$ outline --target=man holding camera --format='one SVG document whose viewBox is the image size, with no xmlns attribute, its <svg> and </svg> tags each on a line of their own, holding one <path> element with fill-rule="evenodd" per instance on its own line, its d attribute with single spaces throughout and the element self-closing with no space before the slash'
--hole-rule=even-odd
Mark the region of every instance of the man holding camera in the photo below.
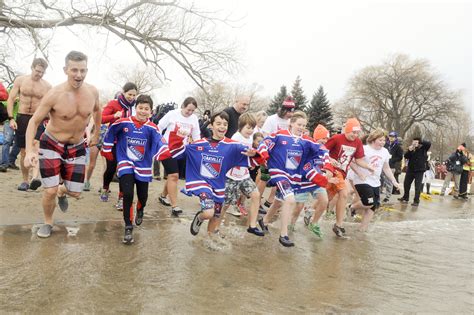
<svg viewBox="0 0 474 315">
<path fill-rule="evenodd" d="M 409 194 L 412 183 L 415 181 L 415 196 L 413 201 L 412 206 L 418 206 L 420 199 L 420 195 L 422 188 L 422 183 L 423 175 L 426 170 L 428 155 L 427 153 L 431 146 L 431 142 L 424 140 L 422 141 L 420 137 L 415 137 L 412 142 L 404 156 L 408 162 L 405 179 L 404 180 L 404 195 L 398 200 L 404 203 L 408 203 L 409 199 Z"/>
</svg>

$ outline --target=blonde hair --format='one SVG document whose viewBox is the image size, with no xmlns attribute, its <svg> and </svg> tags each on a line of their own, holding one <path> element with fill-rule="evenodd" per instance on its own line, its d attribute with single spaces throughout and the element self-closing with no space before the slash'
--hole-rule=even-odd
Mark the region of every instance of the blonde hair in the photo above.
<svg viewBox="0 0 474 315">
<path fill-rule="evenodd" d="M 386 137 L 387 136 L 387 132 L 383 129 L 381 128 L 377 128 L 370 133 L 367 138 L 367 143 L 372 143 L 376 140 L 382 137 Z"/>
<path fill-rule="evenodd" d="M 294 115 L 290 118 L 290 123 L 294 123 L 295 122 L 299 119 L 302 118 L 306 120 L 307 120 L 307 114 L 302 111 L 296 111 L 292 114 Z"/>
<path fill-rule="evenodd" d="M 255 128 L 257 122 L 253 114 L 249 113 L 245 113 L 241 115 L 238 120 L 238 130 L 241 131 L 247 124 L 251 126 L 249 127 Z"/>
<path fill-rule="evenodd" d="M 255 117 L 257 122 L 258 124 L 258 122 L 261 118 L 265 118 L 265 120 L 268 116 L 268 114 L 264 111 L 263 110 L 258 112 L 255 115 Z"/>
</svg>

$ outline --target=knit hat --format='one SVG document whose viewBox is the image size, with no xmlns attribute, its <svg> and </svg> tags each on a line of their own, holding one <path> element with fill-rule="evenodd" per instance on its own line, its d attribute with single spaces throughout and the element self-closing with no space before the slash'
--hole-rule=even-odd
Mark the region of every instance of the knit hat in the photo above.
<svg viewBox="0 0 474 315">
<path fill-rule="evenodd" d="M 359 121 L 355 118 L 350 118 L 346 121 L 345 128 L 345 133 L 349 133 L 355 131 L 361 131 L 361 127 Z"/>
<path fill-rule="evenodd" d="M 323 125 L 319 124 L 318 124 L 314 131 L 313 135 L 313 139 L 316 141 L 325 138 L 329 138 L 329 132 Z"/>
<path fill-rule="evenodd" d="M 387 135 L 391 136 L 396 137 L 398 136 L 397 132 L 393 131 L 392 131 Z"/>
<path fill-rule="evenodd" d="M 295 108 L 295 104 L 292 97 L 290 96 L 288 96 L 284 101 L 282 104 L 283 109 L 284 108 L 291 109 Z"/>
</svg>

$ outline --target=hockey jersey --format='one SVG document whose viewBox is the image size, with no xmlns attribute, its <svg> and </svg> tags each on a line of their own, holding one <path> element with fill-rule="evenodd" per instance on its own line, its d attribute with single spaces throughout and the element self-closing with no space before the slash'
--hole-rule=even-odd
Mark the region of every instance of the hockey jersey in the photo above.
<svg viewBox="0 0 474 315">
<path fill-rule="evenodd" d="M 324 172 L 330 172 L 334 173 L 334 167 L 330 164 L 329 159 L 329 153 L 324 146 L 321 146 L 321 151 L 317 154 L 309 159 L 302 167 L 301 174 L 303 175 L 301 184 L 299 190 L 296 191 L 296 193 L 302 193 L 315 190 L 319 187 L 326 187 L 327 183 L 327 178 Z"/>
<path fill-rule="evenodd" d="M 116 153 L 118 176 L 120 177 L 125 174 L 134 174 L 135 179 L 146 182 L 152 182 L 152 174 L 153 160 L 163 160 L 171 157 L 168 147 L 158 130 L 157 126 L 148 120 L 144 123 L 139 121 L 135 117 L 123 118 L 117 121 L 110 126 L 105 136 L 101 154 L 110 160 L 112 153 L 112 147 L 116 145 Z"/>
<path fill-rule="evenodd" d="M 259 146 L 258 151 L 264 158 L 268 159 L 267 164 L 271 178 L 269 183 L 274 186 L 278 181 L 287 180 L 292 184 L 293 189 L 300 189 L 303 176 L 303 166 L 308 162 L 320 156 L 326 155 L 327 151 L 321 148 L 319 144 L 315 143 L 312 139 L 306 136 L 301 137 L 297 137 L 291 134 L 290 130 L 281 130 L 276 133 L 269 136 L 264 139 Z M 323 180 L 326 178 L 320 173 L 311 173 L 314 181 Z"/>
<path fill-rule="evenodd" d="M 242 154 L 248 147 L 230 139 L 226 138 L 218 142 L 211 142 L 206 139 L 202 139 L 195 142 L 184 147 L 184 154 L 179 157 L 186 156 L 186 181 L 185 188 L 181 191 L 189 196 L 194 195 L 198 196 L 202 193 L 206 193 L 212 196 L 214 201 L 220 203 L 224 203 L 226 174 L 229 170 L 236 166 L 249 167 L 253 167 L 263 162 L 262 158 L 258 156 L 250 158 Z"/>
</svg>

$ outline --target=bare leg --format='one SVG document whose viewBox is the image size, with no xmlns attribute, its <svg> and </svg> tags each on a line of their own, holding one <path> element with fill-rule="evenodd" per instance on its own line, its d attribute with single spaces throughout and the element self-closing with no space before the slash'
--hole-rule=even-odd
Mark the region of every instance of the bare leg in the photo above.
<svg viewBox="0 0 474 315">
<path fill-rule="evenodd" d="M 314 211 L 315 209 L 311 222 L 312 224 L 319 222 L 320 218 L 324 212 L 327 208 L 329 203 L 327 194 L 321 193 L 319 194 L 318 194 L 316 199 L 313 205 Z"/>
<path fill-rule="evenodd" d="M 347 184 L 342 190 L 338 192 L 338 199 L 336 203 L 336 225 L 340 227 L 342 227 L 344 217 L 345 213 L 345 206 L 347 201 L 348 195 L 348 191 Z"/>
<path fill-rule="evenodd" d="M 275 201 L 269 209 L 267 213 L 263 218 L 263 221 L 265 225 L 267 225 L 280 208 L 282 204 L 282 201 L 275 199 Z"/>
<path fill-rule="evenodd" d="M 168 174 L 167 181 L 167 190 L 169 197 L 172 208 L 177 206 L 177 186 L 179 175 L 178 173 L 174 173 L 172 174 Z"/>
<path fill-rule="evenodd" d="M 293 210 L 291 218 L 291 223 L 293 226 L 296 222 L 301 212 L 304 207 L 304 203 L 302 202 L 297 202 Z"/>
<path fill-rule="evenodd" d="M 208 225 L 208 234 L 211 235 L 216 232 L 221 224 L 222 220 L 225 216 L 227 210 L 230 206 L 230 204 L 224 204 L 221 210 L 221 213 L 219 217 L 211 217 L 209 222 Z"/>
<path fill-rule="evenodd" d="M 29 169 L 25 167 L 24 162 L 25 157 L 26 153 L 25 149 L 22 148 L 20 151 L 20 167 L 22 175 L 23 181 L 24 182 L 28 183 L 29 181 Z"/>
<path fill-rule="evenodd" d="M 368 226 L 374 215 L 374 211 L 370 209 L 365 209 L 359 230 L 365 232 L 366 230 L 367 232 Z"/>
<path fill-rule="evenodd" d="M 280 236 L 288 236 L 288 224 L 290 220 L 291 214 L 292 209 L 294 209 L 296 203 L 295 200 L 294 195 L 290 195 L 284 200 L 280 216 L 281 223 Z"/>
<path fill-rule="evenodd" d="M 45 224 L 53 225 L 53 215 L 56 204 L 56 198 L 58 191 L 58 186 L 54 187 L 48 188 L 45 188 L 43 192 L 42 203 L 44 215 L 44 218 Z"/>
<path fill-rule="evenodd" d="M 256 227 L 257 223 L 259 206 L 260 206 L 260 195 L 258 191 L 254 190 L 250 195 L 250 200 L 249 219 L 249 226 L 252 227 Z"/>
<path fill-rule="evenodd" d="M 89 165 L 87 166 L 86 177 L 85 182 L 90 181 L 90 179 L 96 166 L 96 163 L 98 156 L 99 151 L 97 147 L 95 146 L 94 146 L 90 148 L 90 152 Z"/>
</svg>

